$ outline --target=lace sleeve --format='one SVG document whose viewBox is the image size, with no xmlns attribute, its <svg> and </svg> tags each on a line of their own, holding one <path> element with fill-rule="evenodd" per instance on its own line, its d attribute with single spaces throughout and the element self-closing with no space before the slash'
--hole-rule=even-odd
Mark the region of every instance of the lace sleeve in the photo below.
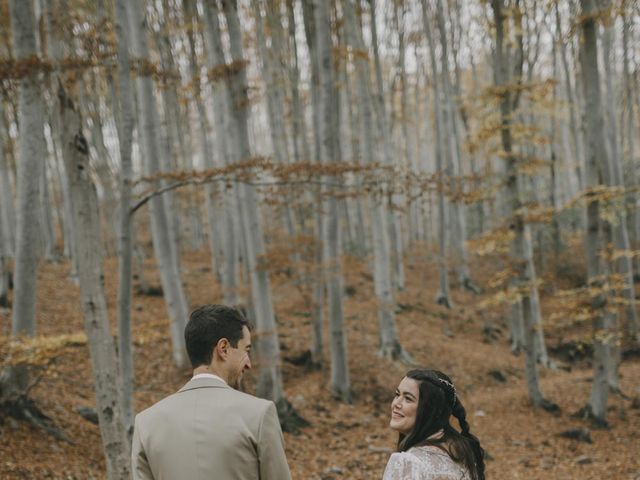
<svg viewBox="0 0 640 480">
<path fill-rule="evenodd" d="M 404 453 L 393 453 L 388 462 L 383 476 L 383 480 L 395 480 L 418 479 L 420 478 L 419 465 L 414 456 Z"/>
</svg>

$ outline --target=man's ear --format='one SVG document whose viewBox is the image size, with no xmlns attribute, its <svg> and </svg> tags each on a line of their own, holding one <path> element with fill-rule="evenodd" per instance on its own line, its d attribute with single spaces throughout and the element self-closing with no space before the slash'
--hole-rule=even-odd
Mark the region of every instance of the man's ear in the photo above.
<svg viewBox="0 0 640 480">
<path fill-rule="evenodd" d="M 230 346 L 228 339 L 224 338 L 223 338 L 219 340 L 214 348 L 214 354 L 220 358 L 222 359 L 226 359 Z"/>
</svg>

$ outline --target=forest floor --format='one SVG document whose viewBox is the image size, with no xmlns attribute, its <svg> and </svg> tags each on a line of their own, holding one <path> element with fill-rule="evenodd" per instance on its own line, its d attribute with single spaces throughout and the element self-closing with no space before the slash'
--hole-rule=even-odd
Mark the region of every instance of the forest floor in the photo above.
<svg viewBox="0 0 640 480">
<path fill-rule="evenodd" d="M 453 377 L 472 427 L 491 458 L 487 463 L 487 479 L 591 479 L 640 480 L 640 357 L 632 355 L 620 367 L 621 388 L 633 401 L 611 395 L 607 429 L 594 429 L 587 421 L 571 416 L 587 402 L 592 374 L 588 358 L 556 359 L 565 369 L 540 371 L 541 385 L 544 395 L 562 408 L 557 416 L 531 407 L 528 400 L 522 357 L 511 354 L 503 307 L 483 310 L 479 302 L 486 297 L 453 288 L 454 309 L 449 310 L 433 304 L 438 282 L 433 255 L 416 250 L 406 258 L 407 288 L 398 294 L 397 327 L 402 344 L 420 366 L 440 369 Z M 288 362 L 308 349 L 311 336 L 309 308 L 294 279 L 281 272 L 272 274 L 272 286 L 284 360 L 283 371 L 286 395 L 301 416 L 311 423 L 298 434 L 285 434 L 287 454 L 294 479 L 380 479 L 397 437 L 388 428 L 391 395 L 408 366 L 377 357 L 377 321 L 372 280 L 364 261 L 345 258 L 345 315 L 348 333 L 349 363 L 354 395 L 353 405 L 342 404 L 334 399 L 326 387 L 330 372 Z M 94 405 L 92 374 L 86 344 L 62 349 L 32 390 L 32 397 L 67 435 L 67 442 L 8 417 L 0 422 L 0 479 L 37 478 L 76 479 L 104 478 L 104 462 L 98 426 L 82 418 L 77 409 Z M 134 296 L 135 379 L 135 408 L 139 411 L 180 388 L 189 378 L 191 372 L 174 368 L 170 351 L 169 328 L 162 297 Z M 45 336 L 79 333 L 83 331 L 78 288 L 69 279 L 69 263 L 48 263 L 41 266 L 37 291 L 38 333 Z M 213 281 L 207 253 L 195 252 L 183 256 L 183 278 L 191 305 L 222 301 L 221 288 Z M 549 348 L 568 342 L 589 339 L 590 325 L 560 319 L 544 325 Z M 501 263 L 497 257 L 474 259 L 471 270 L 477 284 L 486 285 Z M 564 280 L 543 271 L 543 279 L 567 284 L 580 262 L 579 243 L 562 256 Z M 117 260 L 105 261 L 105 283 L 111 317 L 115 317 Z M 561 309 L 550 288 L 540 288 L 545 319 Z M 572 429 L 588 429 L 592 443 L 562 437 L 557 434 Z M 1 335 L 10 332 L 10 311 L 0 311 Z M 151 260 L 146 275 L 151 285 L 160 285 Z M 495 341 L 488 340 L 482 327 L 494 324 Z M 454 336 L 443 335 L 444 321 L 449 321 Z M 253 381 L 249 374 L 248 392 Z"/>
</svg>

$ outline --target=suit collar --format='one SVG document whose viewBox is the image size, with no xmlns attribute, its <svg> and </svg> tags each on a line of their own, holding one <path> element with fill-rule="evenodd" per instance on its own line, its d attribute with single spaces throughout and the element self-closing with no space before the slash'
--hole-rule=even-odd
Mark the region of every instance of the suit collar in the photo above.
<svg viewBox="0 0 640 480">
<path fill-rule="evenodd" d="M 178 393 L 189 390 L 201 388 L 231 388 L 224 381 L 208 377 L 192 379 L 183 386 L 178 392 Z"/>
</svg>

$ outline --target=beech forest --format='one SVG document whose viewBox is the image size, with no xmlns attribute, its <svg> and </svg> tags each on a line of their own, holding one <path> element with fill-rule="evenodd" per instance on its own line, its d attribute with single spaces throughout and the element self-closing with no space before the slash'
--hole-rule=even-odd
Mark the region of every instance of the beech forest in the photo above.
<svg viewBox="0 0 640 480">
<path fill-rule="evenodd" d="M 640 3 L 636 0 L 0 0 L 0 479 L 131 479 L 131 439 L 135 415 L 183 386 L 193 376 L 183 333 L 192 309 L 210 303 L 238 306 L 252 324 L 252 365 L 240 388 L 275 403 L 294 480 L 380 479 L 399 436 L 388 427 L 394 391 L 407 370 L 418 366 L 440 370 L 452 377 L 472 429 L 486 452 L 486 479 L 589 479 L 640 480 L 640 141 Z"/>
</svg>

